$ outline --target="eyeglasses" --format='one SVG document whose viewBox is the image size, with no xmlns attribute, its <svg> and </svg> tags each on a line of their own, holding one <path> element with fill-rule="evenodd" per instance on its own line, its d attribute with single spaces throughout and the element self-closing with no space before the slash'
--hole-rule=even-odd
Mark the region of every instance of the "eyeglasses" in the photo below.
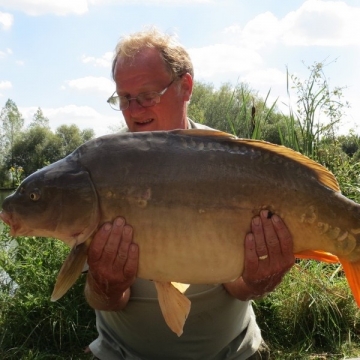
<svg viewBox="0 0 360 360">
<path fill-rule="evenodd" d="M 107 100 L 111 108 L 117 111 L 121 111 L 126 110 L 129 106 L 131 100 L 136 100 L 138 104 L 144 107 L 150 107 L 155 105 L 159 103 L 161 96 L 165 94 L 169 87 L 174 83 L 175 79 L 174 78 L 166 88 L 159 92 L 154 91 L 142 93 L 135 97 L 119 96 L 116 94 L 116 90 Z"/>
</svg>

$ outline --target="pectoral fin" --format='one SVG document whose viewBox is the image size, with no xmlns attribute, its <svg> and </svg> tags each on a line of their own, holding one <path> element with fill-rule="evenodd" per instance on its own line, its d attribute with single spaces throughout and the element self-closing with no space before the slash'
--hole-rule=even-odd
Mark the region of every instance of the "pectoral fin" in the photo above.
<svg viewBox="0 0 360 360">
<path fill-rule="evenodd" d="M 169 328 L 179 336 L 183 333 L 183 327 L 185 323 L 187 317 L 190 311 L 191 304 L 190 300 L 177 289 L 170 283 L 158 282 L 155 281 L 155 285 L 157 290 L 159 303 L 162 313 Z"/>
<path fill-rule="evenodd" d="M 71 250 L 69 254 L 65 260 L 59 272 L 53 292 L 51 296 L 51 301 L 56 301 L 62 297 L 71 287 L 76 281 L 80 275 L 82 271 L 87 257 L 87 252 L 91 241 L 91 237 L 89 239 L 77 246 L 75 245 Z"/>
</svg>

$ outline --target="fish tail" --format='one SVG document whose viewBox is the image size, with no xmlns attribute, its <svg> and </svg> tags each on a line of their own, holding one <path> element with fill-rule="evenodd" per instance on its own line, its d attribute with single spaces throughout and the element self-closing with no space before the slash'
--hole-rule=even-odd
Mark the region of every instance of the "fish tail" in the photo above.
<svg viewBox="0 0 360 360">
<path fill-rule="evenodd" d="M 360 307 L 360 261 L 352 263 L 347 261 L 341 260 L 341 263 L 343 267 L 345 274 L 346 277 L 358 307 Z"/>
<path fill-rule="evenodd" d="M 334 255 L 328 252 L 313 250 L 306 250 L 301 252 L 294 254 L 296 258 L 303 259 L 311 259 L 329 263 L 336 263 L 340 262 L 340 261 L 337 256 Z"/>
</svg>

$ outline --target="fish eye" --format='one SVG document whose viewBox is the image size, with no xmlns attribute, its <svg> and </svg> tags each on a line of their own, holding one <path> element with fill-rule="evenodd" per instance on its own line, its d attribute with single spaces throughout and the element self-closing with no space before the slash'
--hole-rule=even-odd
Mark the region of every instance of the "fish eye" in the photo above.
<svg viewBox="0 0 360 360">
<path fill-rule="evenodd" d="M 29 196 L 30 200 L 35 201 L 39 200 L 40 199 L 40 195 L 39 191 L 33 191 L 29 193 Z"/>
</svg>

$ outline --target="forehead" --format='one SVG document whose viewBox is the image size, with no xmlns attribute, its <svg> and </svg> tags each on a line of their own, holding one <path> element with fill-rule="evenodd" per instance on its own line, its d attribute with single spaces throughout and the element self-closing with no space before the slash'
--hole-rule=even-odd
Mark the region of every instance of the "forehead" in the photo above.
<svg viewBox="0 0 360 360">
<path fill-rule="evenodd" d="M 135 81 L 141 79 L 146 82 L 147 80 L 151 81 L 153 79 L 160 79 L 161 82 L 163 78 L 168 78 L 170 72 L 167 68 L 158 50 L 154 48 L 144 48 L 132 57 L 122 57 L 117 60 L 115 68 L 115 81 L 118 87 L 125 83 L 125 84 L 130 81 Z"/>
</svg>

